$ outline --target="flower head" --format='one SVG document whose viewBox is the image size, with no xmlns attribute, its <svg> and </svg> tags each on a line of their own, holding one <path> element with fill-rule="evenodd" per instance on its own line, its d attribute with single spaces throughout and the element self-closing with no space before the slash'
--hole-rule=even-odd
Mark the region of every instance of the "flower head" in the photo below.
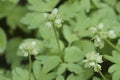
<svg viewBox="0 0 120 80">
<path fill-rule="evenodd" d="M 27 57 L 29 55 L 37 55 L 39 52 L 37 48 L 36 49 L 37 43 L 33 41 L 34 42 L 27 41 L 22 43 L 21 44 L 19 47 L 19 53 L 21 53 L 17 55 L 23 55 L 21 56 Z"/>
<path fill-rule="evenodd" d="M 94 35 L 94 37 L 93 38 L 95 47 L 103 48 L 104 46 L 104 39 L 106 39 L 107 38 L 112 39 L 116 38 L 116 36 L 113 30 L 109 30 L 108 32 L 104 30 L 104 25 L 105 24 L 101 23 L 96 27 L 91 27 L 90 30 Z"/>
<path fill-rule="evenodd" d="M 62 22 L 63 22 L 57 8 L 53 9 L 53 11 L 49 14 L 50 13 L 45 13 L 43 14 L 46 21 L 45 24 L 47 26 L 57 26 L 55 27 L 60 28 L 62 26 Z"/>
<path fill-rule="evenodd" d="M 87 54 L 86 53 L 86 57 L 85 55 L 86 59 L 82 61 L 86 64 L 84 65 L 86 68 L 90 68 L 93 67 L 94 69 L 94 71 L 98 72 L 98 70 L 101 70 L 101 67 L 99 63 L 102 63 L 103 62 L 102 57 L 102 55 L 99 55 L 99 53 L 92 52 Z"/>
</svg>

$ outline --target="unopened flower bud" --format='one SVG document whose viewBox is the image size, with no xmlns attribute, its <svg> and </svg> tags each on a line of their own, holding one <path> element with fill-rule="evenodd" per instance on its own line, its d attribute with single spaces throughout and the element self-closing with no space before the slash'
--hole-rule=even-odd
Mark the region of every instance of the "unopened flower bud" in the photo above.
<svg viewBox="0 0 120 80">
<path fill-rule="evenodd" d="M 109 30 L 109 34 L 108 32 L 109 36 L 109 38 L 113 39 L 117 37 L 116 36 L 113 30 Z"/>
<path fill-rule="evenodd" d="M 54 23 L 59 29 L 62 25 L 62 20 L 60 19 L 56 19 L 54 22 Z"/>
<path fill-rule="evenodd" d="M 58 9 L 56 7 L 54 10 L 53 8 L 52 14 L 57 15 L 58 13 Z"/>
</svg>

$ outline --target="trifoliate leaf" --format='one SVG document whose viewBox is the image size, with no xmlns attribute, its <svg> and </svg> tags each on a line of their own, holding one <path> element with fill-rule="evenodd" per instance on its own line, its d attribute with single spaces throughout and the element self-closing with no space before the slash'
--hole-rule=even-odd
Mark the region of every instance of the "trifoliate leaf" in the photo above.
<svg viewBox="0 0 120 80">
<path fill-rule="evenodd" d="M 6 57 L 7 63 L 11 64 L 12 68 L 15 67 L 15 66 L 20 64 L 22 59 L 21 58 L 17 56 L 17 51 L 21 41 L 22 41 L 22 39 L 18 37 L 15 37 L 11 39 L 8 41 L 8 44 L 6 50 Z"/>
<path fill-rule="evenodd" d="M 56 78 L 56 72 L 52 71 L 48 73 L 47 73 L 43 71 L 41 70 L 43 70 L 42 65 L 40 61 L 36 60 L 33 64 L 33 72 L 35 76 L 35 79 L 38 80 L 52 80 Z"/>
<path fill-rule="evenodd" d="M 82 58 L 81 54 L 81 50 L 79 48 L 72 46 L 73 47 L 69 47 L 65 49 L 65 57 L 64 58 L 65 62 L 79 62 Z"/>
<path fill-rule="evenodd" d="M 52 80 L 56 78 L 56 71 L 54 71 L 56 67 L 60 64 L 61 60 L 59 56 L 40 56 L 36 57 L 37 61 L 34 62 L 33 67 L 33 71 L 35 75 L 36 80 Z"/>
<path fill-rule="evenodd" d="M 60 0 L 28 0 L 28 3 L 31 4 L 27 7 L 31 10 L 41 12 L 51 11 L 57 4 L 59 1 Z"/>
<path fill-rule="evenodd" d="M 56 80 L 65 80 L 63 76 L 62 75 L 58 75 L 60 76 L 57 76 Z"/>
<path fill-rule="evenodd" d="M 115 9 L 118 10 L 116 11 L 120 13 L 120 1 L 116 3 L 118 4 L 115 5 Z"/>
<path fill-rule="evenodd" d="M 44 19 L 43 16 L 44 18 L 43 13 L 31 12 L 29 13 L 27 13 L 26 16 L 21 19 L 21 22 L 27 25 L 28 25 L 28 29 L 35 29 L 40 26 L 43 22 Z"/>
<path fill-rule="evenodd" d="M 3 29 L 1 27 L 0 30 L 0 54 L 2 54 L 6 48 L 7 42 L 7 38 L 5 33 Z"/>
<path fill-rule="evenodd" d="M 67 67 L 69 71 L 79 75 L 83 74 L 82 73 L 82 69 L 80 65 L 78 64 L 73 63 L 69 63 L 68 62 Z"/>
<path fill-rule="evenodd" d="M 18 67 L 16 69 L 15 67 L 12 71 L 12 80 L 28 80 L 29 78 L 29 74 L 28 70 L 24 70 Z M 33 75 L 31 75 L 31 80 L 34 80 Z"/>
<path fill-rule="evenodd" d="M 64 27 L 63 25 L 63 32 L 65 39 L 69 42 L 69 46 L 73 41 L 75 41 L 79 39 L 76 34 L 72 33 L 71 28 L 70 30 L 70 26 L 69 28 L 66 24 Z"/>
</svg>

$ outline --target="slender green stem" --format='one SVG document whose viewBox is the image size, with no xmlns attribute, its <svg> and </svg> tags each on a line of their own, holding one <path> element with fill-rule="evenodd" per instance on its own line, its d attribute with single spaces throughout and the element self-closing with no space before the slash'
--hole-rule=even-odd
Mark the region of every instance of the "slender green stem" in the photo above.
<svg viewBox="0 0 120 80">
<path fill-rule="evenodd" d="M 31 70 L 32 66 L 31 55 L 29 53 L 29 80 L 31 80 Z"/>
<path fill-rule="evenodd" d="M 120 53 L 120 49 L 119 49 L 112 43 L 107 39 L 104 39 L 108 44 L 118 52 Z"/>
<path fill-rule="evenodd" d="M 53 27 L 54 31 L 57 44 L 59 52 L 60 54 L 61 51 L 60 46 L 59 39 L 57 35 L 57 31 L 55 26 L 53 24 Z"/>
<path fill-rule="evenodd" d="M 107 80 L 104 76 L 100 70 L 98 71 L 101 76 L 103 79 L 103 80 Z"/>
</svg>

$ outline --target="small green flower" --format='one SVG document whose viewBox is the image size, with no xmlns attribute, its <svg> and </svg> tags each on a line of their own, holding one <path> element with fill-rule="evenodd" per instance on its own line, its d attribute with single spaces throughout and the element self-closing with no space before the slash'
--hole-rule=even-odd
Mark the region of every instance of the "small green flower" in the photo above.
<svg viewBox="0 0 120 80">
<path fill-rule="evenodd" d="M 49 14 L 50 13 L 45 13 L 43 14 L 45 19 L 45 25 L 48 27 L 54 26 L 58 28 L 62 27 L 62 24 L 63 20 L 62 20 L 57 8 L 53 9 L 53 11 Z"/>
<path fill-rule="evenodd" d="M 85 58 L 86 56 L 86 59 L 82 61 L 86 64 L 84 65 L 86 68 L 90 68 L 93 67 L 95 72 L 98 72 L 98 70 L 101 70 L 101 67 L 99 63 L 102 63 L 103 62 L 102 57 L 103 56 L 98 54 L 100 53 L 93 52 L 86 54 Z"/>
<path fill-rule="evenodd" d="M 36 46 L 37 46 L 37 43 L 35 41 L 31 42 L 29 41 L 25 41 L 27 42 L 22 42 L 19 47 L 19 54 L 17 54 L 25 57 L 27 57 L 29 55 L 36 55 L 40 52 L 39 51 Z"/>
<path fill-rule="evenodd" d="M 59 28 L 62 27 L 62 20 L 61 19 L 57 19 L 54 21 L 54 25 Z"/>
<path fill-rule="evenodd" d="M 48 27 L 52 27 L 52 22 L 47 22 L 44 24 Z"/>
<path fill-rule="evenodd" d="M 113 30 L 109 30 L 109 34 L 108 32 L 109 38 L 113 39 L 117 37 L 116 36 Z"/>
<path fill-rule="evenodd" d="M 112 39 L 116 38 L 116 36 L 113 30 L 109 30 L 108 32 L 104 30 L 104 25 L 105 24 L 101 23 L 96 27 L 91 27 L 90 30 L 94 35 L 93 39 L 94 41 L 94 46 L 96 47 L 103 48 L 104 46 L 104 40 L 103 39 L 109 38 L 107 39 Z"/>
</svg>

